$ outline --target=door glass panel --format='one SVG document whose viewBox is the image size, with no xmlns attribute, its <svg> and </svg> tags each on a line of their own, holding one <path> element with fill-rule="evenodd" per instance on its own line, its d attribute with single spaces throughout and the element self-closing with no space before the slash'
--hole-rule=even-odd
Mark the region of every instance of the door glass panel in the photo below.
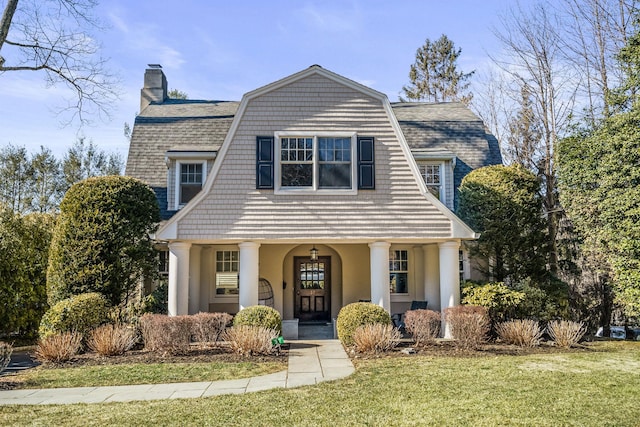
<svg viewBox="0 0 640 427">
<path fill-rule="evenodd" d="M 300 281 L 302 289 L 325 289 L 325 279 L 324 275 L 325 269 L 325 263 L 321 262 L 300 263 Z"/>
</svg>

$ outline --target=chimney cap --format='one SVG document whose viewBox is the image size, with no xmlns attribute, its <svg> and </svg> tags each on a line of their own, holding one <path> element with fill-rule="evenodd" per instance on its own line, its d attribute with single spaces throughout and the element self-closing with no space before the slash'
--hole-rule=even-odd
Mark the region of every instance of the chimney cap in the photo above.
<svg viewBox="0 0 640 427">
<path fill-rule="evenodd" d="M 148 67 L 154 69 L 160 69 L 162 68 L 161 64 L 148 64 Z"/>
</svg>

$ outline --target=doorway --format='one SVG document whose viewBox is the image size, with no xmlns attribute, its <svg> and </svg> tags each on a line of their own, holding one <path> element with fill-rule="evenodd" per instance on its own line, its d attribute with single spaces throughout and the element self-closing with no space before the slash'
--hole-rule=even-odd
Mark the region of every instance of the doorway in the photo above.
<svg viewBox="0 0 640 427">
<path fill-rule="evenodd" d="M 317 260 L 313 261 L 308 257 L 294 257 L 294 316 L 302 322 L 317 321 L 329 321 L 331 302 L 330 296 L 331 282 L 331 256 L 320 256 Z"/>
</svg>

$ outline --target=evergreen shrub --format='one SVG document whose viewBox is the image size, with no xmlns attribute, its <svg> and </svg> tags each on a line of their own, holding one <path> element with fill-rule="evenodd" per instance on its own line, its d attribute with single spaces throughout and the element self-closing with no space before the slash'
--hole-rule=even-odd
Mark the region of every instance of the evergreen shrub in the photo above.
<svg viewBox="0 0 640 427">
<path fill-rule="evenodd" d="M 40 324 L 39 333 L 41 339 L 45 338 L 56 333 L 73 331 L 85 336 L 88 332 L 109 320 L 109 306 L 107 301 L 104 296 L 98 293 L 86 293 L 70 297 L 57 303 L 46 312 L 43 316 Z"/>
<path fill-rule="evenodd" d="M 358 302 L 349 304 L 343 307 L 338 314 L 336 326 L 339 340 L 346 346 L 354 345 L 353 335 L 357 328 L 361 326 L 379 323 L 385 325 L 392 325 L 390 314 L 383 308 L 374 304 L 366 302 Z"/>
<path fill-rule="evenodd" d="M 236 326 L 242 325 L 253 326 L 260 326 L 269 329 L 275 329 L 278 334 L 280 334 L 282 330 L 282 320 L 279 312 L 273 308 L 260 305 L 247 307 L 239 311 L 234 318 L 233 325 Z"/>
</svg>

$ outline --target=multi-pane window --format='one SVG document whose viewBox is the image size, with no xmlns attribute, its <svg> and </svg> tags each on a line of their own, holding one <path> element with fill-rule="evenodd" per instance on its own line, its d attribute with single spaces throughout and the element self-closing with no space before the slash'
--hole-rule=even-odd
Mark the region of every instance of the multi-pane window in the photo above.
<svg viewBox="0 0 640 427">
<path fill-rule="evenodd" d="M 426 184 L 428 190 L 435 196 L 440 199 L 441 197 L 442 184 L 441 165 L 437 164 L 421 164 L 419 166 L 421 174 Z"/>
<path fill-rule="evenodd" d="M 239 251 L 216 251 L 216 295 L 238 295 Z"/>
<path fill-rule="evenodd" d="M 181 163 L 180 168 L 179 203 L 182 205 L 188 202 L 201 190 L 203 182 L 203 163 Z"/>
<path fill-rule="evenodd" d="M 351 138 L 332 138 L 318 137 L 319 166 L 319 188 L 351 188 Z"/>
<path fill-rule="evenodd" d="M 314 157 L 313 138 L 281 138 L 281 182 L 283 187 L 311 187 L 313 184 L 313 163 Z"/>
<path fill-rule="evenodd" d="M 280 137 L 280 188 L 304 188 L 313 190 L 320 189 L 353 189 L 352 142 L 351 137 L 337 137 L 316 136 L 312 137 Z"/>
<path fill-rule="evenodd" d="M 390 285 L 390 293 L 408 293 L 408 250 L 391 250 L 389 257 Z"/>
</svg>

